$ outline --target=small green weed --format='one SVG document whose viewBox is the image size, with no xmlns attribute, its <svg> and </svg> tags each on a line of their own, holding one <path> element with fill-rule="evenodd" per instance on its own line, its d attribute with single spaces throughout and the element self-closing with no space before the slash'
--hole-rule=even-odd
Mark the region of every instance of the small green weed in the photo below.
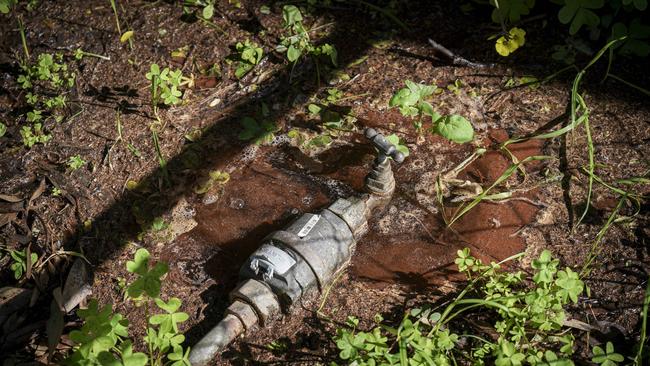
<svg viewBox="0 0 650 366">
<path fill-rule="evenodd" d="M 126 267 L 128 271 L 136 276 L 136 280 L 126 285 L 126 296 L 140 306 L 144 306 L 148 322 L 146 333 L 142 340 L 147 346 L 147 353 L 133 351 L 133 341 L 129 338 L 128 320 L 120 314 L 114 314 L 110 303 L 100 308 L 96 299 L 91 300 L 87 309 L 80 309 L 77 313 L 84 323 L 80 330 L 71 331 L 69 338 L 76 343 L 73 353 L 63 362 L 67 365 L 126 365 L 135 366 L 154 365 L 191 366 L 188 359 L 189 349 L 181 347 L 186 337 L 179 333 L 178 325 L 190 318 L 186 313 L 178 311 L 181 306 L 181 299 L 171 298 L 167 301 L 163 301 L 160 297 L 162 279 L 168 270 L 167 264 L 159 262 L 152 267 L 149 266 L 150 253 L 142 248 L 136 251 L 134 260 L 127 262 Z M 159 313 L 150 313 L 155 309 L 163 310 Z"/>
<path fill-rule="evenodd" d="M 252 140 L 256 145 L 267 143 L 273 140 L 275 132 L 279 130 L 274 123 L 267 121 L 258 122 L 255 118 L 247 116 L 242 118 L 240 122 L 244 130 L 239 133 L 238 138 L 241 140 L 248 141 Z"/>
<path fill-rule="evenodd" d="M 73 55 L 76 60 L 81 60 L 85 57 L 93 57 L 105 60 L 110 61 L 110 57 L 90 52 L 85 51 L 80 48 L 79 48 L 75 50 L 74 55 Z"/>
<path fill-rule="evenodd" d="M 237 55 L 232 59 L 236 64 L 235 76 L 240 79 L 253 69 L 261 60 L 263 56 L 263 49 L 258 44 L 247 39 L 243 42 L 238 42 L 235 47 L 236 47 Z"/>
<path fill-rule="evenodd" d="M 117 0 L 109 0 L 114 15 L 116 26 L 117 32 L 120 37 L 119 39 L 122 44 L 128 41 L 130 49 L 133 50 L 133 39 L 134 31 L 130 30 L 123 33 L 121 28 L 116 1 Z M 97 57 L 98 55 L 93 54 L 91 55 Z"/>
<path fill-rule="evenodd" d="M 25 249 L 21 250 L 8 250 L 13 262 L 10 267 L 13 272 L 15 280 L 20 280 L 27 271 L 27 257 L 26 250 Z M 30 265 L 34 266 L 38 260 L 38 255 L 32 252 L 30 255 Z"/>
<path fill-rule="evenodd" d="M 150 70 L 146 75 L 146 79 L 151 81 L 151 86 L 150 90 L 151 96 L 151 103 L 155 113 L 157 112 L 158 107 L 161 103 L 168 106 L 177 105 L 181 103 L 182 92 L 178 89 L 181 85 L 183 77 L 181 70 L 172 71 L 168 68 L 162 69 L 155 63 L 150 66 Z"/>
<path fill-rule="evenodd" d="M 431 85 L 417 84 L 407 79 L 405 83 L 407 87 L 401 89 L 393 95 L 389 102 L 389 107 L 398 107 L 402 115 L 408 117 L 416 117 L 413 122 L 415 127 L 418 131 L 422 129 L 423 123 L 422 119 L 425 115 L 431 117 L 432 121 L 437 121 L 441 116 L 426 99 L 433 95 L 439 88 L 435 85 Z"/>
<path fill-rule="evenodd" d="M 440 135 L 453 142 L 462 143 L 472 141 L 474 135 L 474 131 L 470 121 L 459 115 L 449 115 L 443 116 L 436 112 L 431 104 L 426 100 L 438 90 L 437 86 L 431 85 L 417 84 L 409 80 L 405 81 L 406 87 L 396 92 L 389 102 L 389 107 L 398 107 L 402 115 L 408 117 L 415 117 L 413 122 L 416 129 L 420 132 L 423 127 L 423 118 L 426 116 L 431 118 L 431 125 L 429 131 Z"/>
<path fill-rule="evenodd" d="M 310 114 L 310 115 L 319 117 L 321 121 L 321 125 L 326 129 L 334 136 L 338 135 L 340 131 L 351 131 L 357 119 L 344 109 L 349 111 L 349 108 L 341 107 L 336 110 L 331 106 L 343 99 L 343 92 L 336 88 L 328 88 L 324 98 L 313 98 L 314 103 L 308 104 L 307 108 Z"/>
<path fill-rule="evenodd" d="M 0 0 L 0 13 L 7 14 L 9 13 L 15 4 L 19 1 L 15 0 Z"/>
<path fill-rule="evenodd" d="M 0 138 L 4 136 L 7 130 L 7 128 L 5 124 L 1 122 L 0 123 Z"/>
<path fill-rule="evenodd" d="M 30 148 L 38 143 L 43 144 L 49 141 L 53 137 L 49 134 L 46 134 L 42 129 L 42 123 L 34 123 L 34 126 L 23 126 L 20 131 L 22 138 L 24 146 Z"/>
<path fill-rule="evenodd" d="M 211 19 L 214 15 L 215 7 L 215 0 L 183 0 L 183 12 L 186 14 L 193 14 L 192 8 L 201 8 L 201 17 L 207 20 Z"/>
<path fill-rule="evenodd" d="M 27 132 L 32 129 L 23 127 L 24 133 L 21 131 L 26 146 L 30 147 L 37 143 L 43 143 L 48 139 L 36 139 L 32 137 L 39 135 L 43 122 L 52 117 L 57 122 L 62 121 L 65 115 L 66 99 L 65 93 L 75 85 L 75 74 L 69 70 L 68 65 L 64 62 L 62 54 L 40 54 L 37 63 L 31 65 L 24 62 L 21 66 L 21 73 L 17 80 L 22 89 L 26 91 L 25 99 L 31 110 L 26 113 L 26 120 L 34 124 L 34 133 Z M 41 124 L 38 128 L 35 124 Z"/>
<path fill-rule="evenodd" d="M 276 51 L 286 54 L 288 61 L 294 63 L 307 54 L 313 56 L 316 62 L 318 79 L 320 80 L 320 75 L 318 71 L 318 58 L 321 56 L 327 56 L 331 62 L 332 65 L 337 66 L 337 51 L 335 47 L 327 43 L 317 46 L 314 45 L 310 39 L 309 32 L 313 30 L 307 30 L 302 22 L 303 18 L 299 9 L 294 5 L 285 5 L 283 8 L 283 17 L 285 28 L 289 30 L 289 35 L 281 38 L 280 44 L 276 47 Z"/>
<path fill-rule="evenodd" d="M 345 328 L 339 328 L 334 339 L 339 350 L 339 357 L 347 363 L 363 365 L 385 364 L 390 365 L 398 364 L 407 365 L 424 364 L 447 365 L 470 363 L 479 365 L 490 364 L 508 366 L 528 364 L 533 365 L 573 365 L 572 357 L 574 337 L 564 329 L 563 323 L 567 316 L 563 307 L 570 303 L 576 303 L 585 285 L 569 267 L 558 271 L 559 261 L 552 258 L 550 251 L 545 251 L 532 262 L 533 276 L 527 277 L 524 271 L 506 272 L 501 270 L 501 263 L 521 256 L 513 256 L 499 263 L 483 264 L 481 260 L 471 256 L 468 248 L 458 251 L 456 263 L 460 272 L 464 274 L 470 282 L 464 290 L 440 312 L 428 306 L 413 309 L 406 314 L 397 328 L 384 323 L 380 315 L 375 320 L 377 325 L 368 332 L 358 330 L 359 319 L 349 318 Z M 455 329 L 464 329 L 467 325 L 462 320 L 472 315 L 480 317 L 487 312 L 491 314 L 486 321 L 495 319 L 492 330 L 483 333 L 488 337 L 455 333 Z M 476 294 L 473 298 L 467 297 L 471 293 Z M 612 353 L 608 349 L 607 354 L 613 357 Z"/>
<path fill-rule="evenodd" d="M 275 137 L 275 133 L 280 130 L 275 123 L 269 121 L 270 111 L 266 103 L 261 103 L 261 104 L 254 116 L 249 116 L 243 117 L 240 121 L 243 130 L 239 133 L 238 138 L 243 141 L 251 141 L 258 145 L 264 144 L 272 141 Z"/>
<path fill-rule="evenodd" d="M 86 161 L 78 155 L 76 155 L 70 157 L 67 162 L 67 166 L 73 171 L 78 169 L 86 165 L 87 161 Z"/>
</svg>

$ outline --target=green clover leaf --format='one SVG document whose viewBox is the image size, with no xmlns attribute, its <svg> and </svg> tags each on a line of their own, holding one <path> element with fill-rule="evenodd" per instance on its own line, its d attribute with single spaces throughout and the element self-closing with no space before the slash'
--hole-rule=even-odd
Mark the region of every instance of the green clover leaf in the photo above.
<svg viewBox="0 0 650 366">
<path fill-rule="evenodd" d="M 555 274 L 557 270 L 558 260 L 553 260 L 550 251 L 544 250 L 541 254 L 539 258 L 532 261 L 532 267 L 538 271 L 533 278 L 534 282 L 538 284 L 543 283 L 551 283 Z"/>
<path fill-rule="evenodd" d="M 598 346 L 594 346 L 592 350 L 593 354 L 592 362 L 593 362 L 602 366 L 617 366 L 619 362 L 623 362 L 625 357 L 615 352 L 613 344 L 611 342 L 607 342 L 605 350 Z"/>
<path fill-rule="evenodd" d="M 646 10 L 647 6 L 648 5 L 647 0 L 624 0 L 621 2 L 625 5 L 634 5 L 634 6 L 637 10 L 642 11 Z"/>
<path fill-rule="evenodd" d="M 138 278 L 128 287 L 127 294 L 132 298 L 138 298 L 144 293 L 145 293 L 152 298 L 156 298 L 160 295 L 161 282 L 160 278 L 169 271 L 166 263 L 157 263 L 150 271 L 148 267 L 148 262 L 150 255 L 146 249 L 141 248 L 136 251 L 134 261 L 128 261 L 126 267 L 129 272 L 137 274 Z"/>
<path fill-rule="evenodd" d="M 575 35 L 580 29 L 584 25 L 591 27 L 596 26 L 600 23 L 600 17 L 590 9 L 599 9 L 603 7 L 606 1 L 602 0 L 571 0 L 565 2 L 565 5 L 559 10 L 558 17 L 563 24 L 567 24 L 571 23 L 569 30 L 570 34 Z"/>
<path fill-rule="evenodd" d="M 535 0 L 520 0 L 498 1 L 498 7 L 495 5 L 497 4 L 495 0 L 490 0 L 491 5 L 496 6 L 492 13 L 492 20 L 496 23 L 500 23 L 507 20 L 511 22 L 517 22 L 521 19 L 521 15 L 527 15 L 530 13 L 530 9 L 535 5 Z"/>
<path fill-rule="evenodd" d="M 178 333 L 178 323 L 184 322 L 189 318 L 188 314 L 181 312 L 176 312 L 181 305 L 181 300 L 177 298 L 172 298 L 166 303 L 157 297 L 154 301 L 158 307 L 167 312 L 167 314 L 157 314 L 152 316 L 149 320 L 150 323 L 154 325 L 160 325 L 160 331 L 164 333 L 168 333 L 172 330 L 176 333 Z"/>
<path fill-rule="evenodd" d="M 577 303 L 578 299 L 577 297 L 582 293 L 584 287 L 584 283 L 580 279 L 577 273 L 573 272 L 570 268 L 566 268 L 566 271 L 559 271 L 557 274 L 557 278 L 555 282 L 556 285 L 562 289 L 558 291 L 558 295 L 562 298 L 565 303 L 569 297 L 573 302 L 573 303 Z"/>
<path fill-rule="evenodd" d="M 182 347 L 177 345 L 173 347 L 174 352 L 169 354 L 167 358 L 171 361 L 175 361 L 170 366 L 191 366 L 189 359 L 189 353 L 191 349 L 187 348 L 184 354 Z"/>
<path fill-rule="evenodd" d="M 145 76 L 147 80 L 153 80 L 151 79 L 155 76 L 160 77 L 160 69 L 158 65 L 154 63 L 150 67 L 150 72 L 148 72 Z"/>
</svg>

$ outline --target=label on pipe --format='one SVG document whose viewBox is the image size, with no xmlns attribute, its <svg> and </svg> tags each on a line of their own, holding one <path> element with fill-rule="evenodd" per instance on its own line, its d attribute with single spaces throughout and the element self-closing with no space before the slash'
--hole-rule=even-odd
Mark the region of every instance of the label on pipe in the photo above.
<svg viewBox="0 0 650 366">
<path fill-rule="evenodd" d="M 320 215 L 313 215 L 301 229 L 298 233 L 298 237 L 302 238 L 308 235 L 309 233 L 315 226 L 319 220 L 320 219 Z"/>
</svg>

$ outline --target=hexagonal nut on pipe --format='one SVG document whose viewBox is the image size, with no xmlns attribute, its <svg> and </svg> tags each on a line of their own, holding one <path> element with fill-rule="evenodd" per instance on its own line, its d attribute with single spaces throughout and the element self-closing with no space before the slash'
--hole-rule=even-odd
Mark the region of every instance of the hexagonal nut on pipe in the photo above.
<svg viewBox="0 0 650 366">
<path fill-rule="evenodd" d="M 240 284 L 235 290 L 233 290 L 230 294 L 231 301 L 236 302 L 235 301 L 239 300 L 250 305 L 254 309 L 261 326 L 264 326 L 278 314 L 280 310 L 280 305 L 276 296 L 268 285 L 260 281 L 254 279 L 250 279 Z"/>
<path fill-rule="evenodd" d="M 370 177 L 366 177 L 366 186 L 369 191 L 374 194 L 392 194 L 395 187 L 395 181 L 391 179 L 388 180 L 384 179 L 378 180 Z"/>
<path fill-rule="evenodd" d="M 226 310 L 226 314 L 231 314 L 237 317 L 243 324 L 247 330 L 248 330 L 258 323 L 258 318 L 256 313 L 252 306 L 239 300 L 235 300 Z"/>
</svg>

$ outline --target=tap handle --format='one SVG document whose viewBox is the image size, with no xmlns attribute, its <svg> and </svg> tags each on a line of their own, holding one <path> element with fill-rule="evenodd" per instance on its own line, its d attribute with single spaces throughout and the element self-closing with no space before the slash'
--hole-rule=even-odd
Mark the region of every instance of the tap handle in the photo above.
<svg viewBox="0 0 650 366">
<path fill-rule="evenodd" d="M 396 149 L 396 146 L 391 143 L 381 134 L 372 128 L 366 128 L 365 132 L 365 136 L 370 139 L 373 144 L 379 152 L 377 159 L 377 163 L 382 163 L 389 157 L 393 159 L 398 164 L 403 162 L 405 157 L 401 152 Z"/>
</svg>

